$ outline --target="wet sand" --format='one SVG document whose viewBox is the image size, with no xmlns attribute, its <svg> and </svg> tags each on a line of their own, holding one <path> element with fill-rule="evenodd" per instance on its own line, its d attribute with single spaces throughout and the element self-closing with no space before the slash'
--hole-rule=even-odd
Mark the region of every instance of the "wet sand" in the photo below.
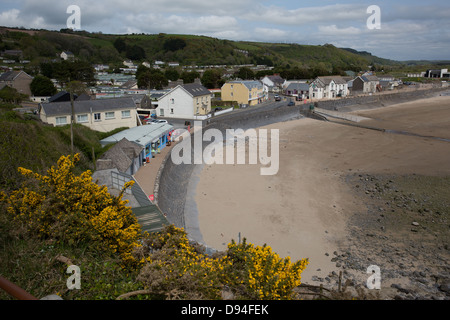
<svg viewBox="0 0 450 320">
<path fill-rule="evenodd" d="M 205 165 L 199 177 L 195 192 L 195 200 L 198 212 L 198 226 L 205 244 L 219 250 L 225 249 L 231 239 L 245 238 L 251 243 L 268 245 L 281 256 L 290 256 L 292 260 L 308 258 L 311 262 L 303 274 L 303 282 L 309 283 L 313 275 L 324 276 L 336 269 L 334 263 L 330 261 L 333 251 L 343 245 L 348 235 L 346 226 L 350 217 L 356 213 L 366 211 L 366 206 L 362 199 L 355 196 L 345 180 L 348 173 L 450 175 L 450 143 L 428 138 L 400 135 L 308 119 L 301 119 L 271 125 L 263 128 L 280 130 L 280 161 L 278 174 L 271 176 L 260 176 L 260 165 Z M 388 107 L 354 112 L 355 114 L 371 118 L 360 123 L 383 128 L 407 131 L 423 135 L 450 138 L 450 97 L 438 97 Z"/>
</svg>

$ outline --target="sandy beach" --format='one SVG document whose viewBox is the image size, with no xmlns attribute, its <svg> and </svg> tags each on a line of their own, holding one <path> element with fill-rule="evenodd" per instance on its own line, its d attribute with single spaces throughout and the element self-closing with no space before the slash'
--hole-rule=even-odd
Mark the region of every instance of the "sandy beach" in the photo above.
<svg viewBox="0 0 450 320">
<path fill-rule="evenodd" d="M 263 128 L 280 130 L 280 162 L 278 174 L 270 176 L 260 176 L 260 165 L 205 165 L 199 177 L 195 192 L 195 199 L 198 211 L 198 225 L 205 244 L 218 250 L 225 249 L 231 239 L 246 238 L 248 242 L 260 245 L 267 244 L 282 257 L 290 256 L 292 260 L 307 258 L 311 261 L 302 278 L 303 282 L 310 283 L 313 276 L 325 276 L 337 268 L 331 260 L 332 253 L 345 245 L 349 235 L 347 226 L 351 217 L 359 212 L 367 211 L 366 204 L 363 198 L 357 197 L 345 180 L 348 174 L 412 174 L 438 176 L 450 175 L 450 143 L 430 138 L 395 134 L 305 118 L 271 125 Z M 386 107 L 352 112 L 371 119 L 360 123 L 381 128 L 406 131 L 422 135 L 450 139 L 450 97 L 444 96 Z"/>
</svg>

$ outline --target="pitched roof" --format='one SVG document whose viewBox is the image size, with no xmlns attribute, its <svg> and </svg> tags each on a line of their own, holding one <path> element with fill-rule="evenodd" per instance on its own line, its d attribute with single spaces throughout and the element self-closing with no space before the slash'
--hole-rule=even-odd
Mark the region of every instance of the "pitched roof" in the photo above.
<svg viewBox="0 0 450 320">
<path fill-rule="evenodd" d="M 269 78 L 272 82 L 273 82 L 280 85 L 284 83 L 285 81 L 281 76 L 277 75 L 269 75 L 265 77 Z"/>
<path fill-rule="evenodd" d="M 207 88 L 200 84 L 194 83 L 190 83 L 188 84 L 184 84 L 180 86 L 185 89 L 188 93 L 192 95 L 193 97 L 206 95 L 210 95 L 211 93 Z"/>
<path fill-rule="evenodd" d="M 125 138 L 123 138 L 110 149 L 102 155 L 101 159 L 104 160 L 108 159 L 112 161 L 114 167 L 118 169 L 121 172 L 126 172 L 128 168 L 132 165 L 134 159 L 138 157 L 142 149 L 138 144 L 130 141 Z"/>
<path fill-rule="evenodd" d="M 361 77 L 365 82 L 378 81 L 379 81 L 379 78 L 377 76 L 371 75 L 364 75 L 366 76 L 361 76 Z"/>
<path fill-rule="evenodd" d="M 288 85 L 285 90 L 291 90 L 308 91 L 309 89 L 309 84 L 305 83 L 293 82 Z"/>
<path fill-rule="evenodd" d="M 24 74 L 30 78 L 32 78 L 32 77 L 23 71 L 16 71 L 12 70 L 14 71 L 8 71 L 0 75 L 0 81 L 11 81 L 15 80 L 22 72 Z"/>
<path fill-rule="evenodd" d="M 137 80 L 135 79 L 130 79 L 128 80 L 119 87 L 122 88 L 127 88 L 129 89 L 135 86 L 137 86 Z"/>
<path fill-rule="evenodd" d="M 66 91 L 61 91 L 52 96 L 48 99 L 48 102 L 52 103 L 55 102 L 70 101 L 70 93 Z M 75 93 L 74 96 L 73 94 L 75 100 L 78 97 Z"/>
<path fill-rule="evenodd" d="M 124 97 L 120 98 L 103 99 L 95 100 L 80 100 L 82 101 L 75 100 L 74 103 L 75 114 L 95 112 L 109 111 L 117 109 L 121 110 L 129 108 L 131 109 L 135 109 L 136 105 L 131 97 Z M 60 102 L 42 103 L 41 106 L 47 116 L 66 115 L 71 115 L 71 105 L 70 101 L 63 101 L 65 102 Z"/>
<path fill-rule="evenodd" d="M 321 76 L 316 79 L 320 79 L 325 85 L 329 85 L 333 80 L 336 84 L 344 84 L 348 83 L 341 77 L 343 76 Z"/>
<path fill-rule="evenodd" d="M 168 92 L 156 98 L 159 100 L 171 94 L 171 93 L 179 88 L 184 89 L 187 93 L 193 97 L 199 96 L 210 95 L 211 95 L 211 93 L 207 88 L 200 84 L 196 83 L 191 83 L 187 84 L 179 85 L 172 89 Z M 156 94 L 155 97 L 157 96 Z"/>
<path fill-rule="evenodd" d="M 241 81 L 231 81 L 228 83 L 238 83 L 242 84 L 248 88 L 250 90 L 254 89 L 252 88 L 263 89 L 263 85 L 262 82 L 255 80 L 243 80 Z"/>
</svg>

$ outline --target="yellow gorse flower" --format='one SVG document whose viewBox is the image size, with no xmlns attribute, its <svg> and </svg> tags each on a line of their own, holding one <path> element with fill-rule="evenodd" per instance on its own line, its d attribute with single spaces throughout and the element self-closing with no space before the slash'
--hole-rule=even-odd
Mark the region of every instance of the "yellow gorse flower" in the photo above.
<svg viewBox="0 0 450 320">
<path fill-rule="evenodd" d="M 126 184 L 118 198 L 110 194 L 106 186 L 100 186 L 92 181 L 92 173 L 88 170 L 78 175 L 73 174 L 75 165 L 80 159 L 79 153 L 72 156 L 61 156 L 56 165 L 47 170 L 47 175 L 42 175 L 24 168 L 18 168 L 19 172 L 28 178 L 38 180 L 40 184 L 38 190 L 30 190 L 25 187 L 19 189 L 6 196 L 1 197 L 7 205 L 7 210 L 15 220 L 27 226 L 29 232 L 34 232 L 43 237 L 70 243 L 78 243 L 88 241 L 100 250 L 108 250 L 113 253 L 118 253 L 126 263 L 133 262 L 132 252 L 138 245 L 142 235 L 141 228 L 126 201 L 121 198 L 125 189 L 131 186 L 133 182 Z"/>
</svg>

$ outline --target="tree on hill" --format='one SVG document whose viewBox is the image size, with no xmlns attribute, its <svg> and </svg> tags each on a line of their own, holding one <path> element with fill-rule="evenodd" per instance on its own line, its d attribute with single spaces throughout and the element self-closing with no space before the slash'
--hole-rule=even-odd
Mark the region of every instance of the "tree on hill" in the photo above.
<svg viewBox="0 0 450 320">
<path fill-rule="evenodd" d="M 10 103 L 18 104 L 27 97 L 27 95 L 19 93 L 16 89 L 8 86 L 4 86 L 0 91 L 0 100 Z"/>
<path fill-rule="evenodd" d="M 183 49 L 185 46 L 186 48 L 186 41 L 180 38 L 170 38 L 165 41 L 163 46 L 165 51 L 177 51 Z"/>
<path fill-rule="evenodd" d="M 164 74 L 159 70 L 155 69 L 151 69 L 144 67 L 148 70 L 144 70 L 138 73 L 140 74 L 136 76 L 137 82 L 138 87 L 141 88 L 161 90 L 164 87 L 168 85 L 168 81 Z"/>
<path fill-rule="evenodd" d="M 146 58 L 146 56 L 145 52 L 143 48 L 137 45 L 133 45 L 126 48 L 126 56 L 128 59 L 135 60 L 141 60 Z"/>
<path fill-rule="evenodd" d="M 210 69 L 205 71 L 201 79 L 202 84 L 203 84 L 206 88 L 211 89 L 219 87 L 222 83 L 220 82 L 222 75 L 220 71 L 216 69 Z"/>
<path fill-rule="evenodd" d="M 181 79 L 183 79 L 183 81 L 185 84 L 188 83 L 194 83 L 195 79 L 200 78 L 200 74 L 196 71 L 183 71 L 181 75 L 180 76 Z"/>
<path fill-rule="evenodd" d="M 31 91 L 34 96 L 50 96 L 55 94 L 57 90 L 56 89 L 53 83 L 48 77 L 42 75 L 38 75 L 33 78 L 33 79 L 30 85 L 30 87 Z"/>
<path fill-rule="evenodd" d="M 51 76 L 46 76 L 57 79 L 61 84 L 65 84 L 71 81 L 80 81 L 85 83 L 91 85 L 95 83 L 95 71 L 91 64 L 85 61 L 64 61 L 52 64 L 51 67 L 46 66 L 46 72 L 51 72 Z"/>
<path fill-rule="evenodd" d="M 114 42 L 113 44 L 116 49 L 119 53 L 126 51 L 127 46 L 125 41 L 121 38 L 117 38 Z"/>
<path fill-rule="evenodd" d="M 175 81 L 179 79 L 180 75 L 178 71 L 175 68 L 171 67 L 165 70 L 165 76 L 168 80 Z"/>
<path fill-rule="evenodd" d="M 246 67 L 241 67 L 235 74 L 236 77 L 245 80 L 252 80 L 255 78 L 255 74 L 254 73 L 250 68 Z"/>
</svg>

